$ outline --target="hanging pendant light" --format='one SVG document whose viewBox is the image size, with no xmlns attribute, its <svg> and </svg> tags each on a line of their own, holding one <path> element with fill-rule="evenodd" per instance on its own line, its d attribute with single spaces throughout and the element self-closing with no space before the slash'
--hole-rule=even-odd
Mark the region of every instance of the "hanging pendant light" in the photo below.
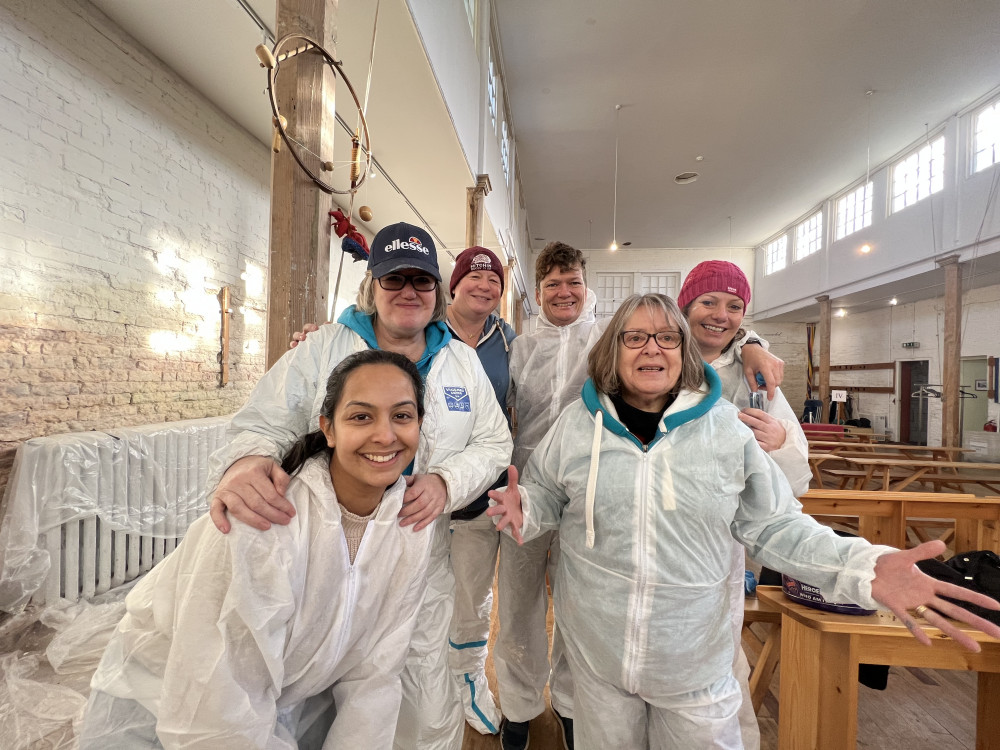
<svg viewBox="0 0 1000 750">
<path fill-rule="evenodd" d="M 617 209 L 618 166 L 619 146 L 619 118 L 622 105 L 617 103 L 616 108 L 616 126 L 615 155 L 614 190 L 613 219 L 613 239 L 609 249 L 614 253 L 618 248 L 616 231 Z"/>
</svg>

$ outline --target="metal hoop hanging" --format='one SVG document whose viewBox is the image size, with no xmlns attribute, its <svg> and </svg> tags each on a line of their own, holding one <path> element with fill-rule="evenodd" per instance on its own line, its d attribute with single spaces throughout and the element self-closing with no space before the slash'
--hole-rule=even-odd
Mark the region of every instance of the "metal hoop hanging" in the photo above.
<svg viewBox="0 0 1000 750">
<path fill-rule="evenodd" d="M 268 95 L 273 115 L 274 128 L 286 145 L 299 166 L 323 192 L 330 194 L 353 195 L 365 181 L 371 168 L 371 152 L 370 137 L 362 104 L 341 64 L 313 39 L 299 34 L 288 34 L 275 42 L 271 50 L 260 44 L 256 50 L 262 66 L 268 69 Z M 351 95 L 359 116 L 358 140 L 352 149 L 351 187 L 345 190 L 336 188 L 325 181 L 305 164 L 296 149 L 304 148 L 287 133 L 287 119 L 280 114 L 275 89 L 275 83 L 281 63 L 290 58 L 303 53 L 311 53 L 320 55 L 336 76 L 340 76 Z M 365 167 L 358 172 L 355 166 L 361 163 L 358 157 L 363 154 Z M 333 171 L 332 162 L 323 162 L 324 170 Z"/>
</svg>

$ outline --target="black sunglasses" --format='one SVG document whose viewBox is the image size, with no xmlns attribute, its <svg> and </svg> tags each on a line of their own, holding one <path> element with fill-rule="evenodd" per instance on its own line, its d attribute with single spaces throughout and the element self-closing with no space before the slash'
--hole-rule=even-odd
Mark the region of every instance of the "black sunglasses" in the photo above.
<svg viewBox="0 0 1000 750">
<path fill-rule="evenodd" d="M 427 292 L 435 290 L 439 283 L 437 279 L 429 275 L 419 275 L 407 276 L 400 274 L 387 274 L 377 279 L 380 286 L 387 291 L 401 291 L 408 283 L 418 292 Z"/>
</svg>

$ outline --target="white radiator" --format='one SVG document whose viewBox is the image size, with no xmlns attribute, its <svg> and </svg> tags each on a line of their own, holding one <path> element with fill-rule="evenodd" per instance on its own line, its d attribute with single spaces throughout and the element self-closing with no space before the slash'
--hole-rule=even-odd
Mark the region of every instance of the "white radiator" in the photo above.
<svg viewBox="0 0 1000 750">
<path fill-rule="evenodd" d="M 30 600 L 41 605 L 61 597 L 74 601 L 107 591 L 148 571 L 177 545 L 191 523 L 207 510 L 207 473 L 209 456 L 224 440 L 228 416 L 119 429 L 114 431 L 67 434 L 29 440 L 19 448 L 5 495 L 0 522 L 0 611 L 20 612 Z"/>
</svg>

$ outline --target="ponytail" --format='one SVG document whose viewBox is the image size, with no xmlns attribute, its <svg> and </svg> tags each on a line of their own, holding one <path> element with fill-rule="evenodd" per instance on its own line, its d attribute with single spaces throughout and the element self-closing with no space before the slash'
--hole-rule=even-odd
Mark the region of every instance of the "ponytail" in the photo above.
<svg viewBox="0 0 1000 750">
<path fill-rule="evenodd" d="M 326 435 L 322 431 L 318 430 L 308 434 L 296 441 L 282 461 L 281 468 L 290 476 L 297 472 L 308 459 L 323 452 L 331 458 L 334 450 L 328 446 Z"/>
</svg>

